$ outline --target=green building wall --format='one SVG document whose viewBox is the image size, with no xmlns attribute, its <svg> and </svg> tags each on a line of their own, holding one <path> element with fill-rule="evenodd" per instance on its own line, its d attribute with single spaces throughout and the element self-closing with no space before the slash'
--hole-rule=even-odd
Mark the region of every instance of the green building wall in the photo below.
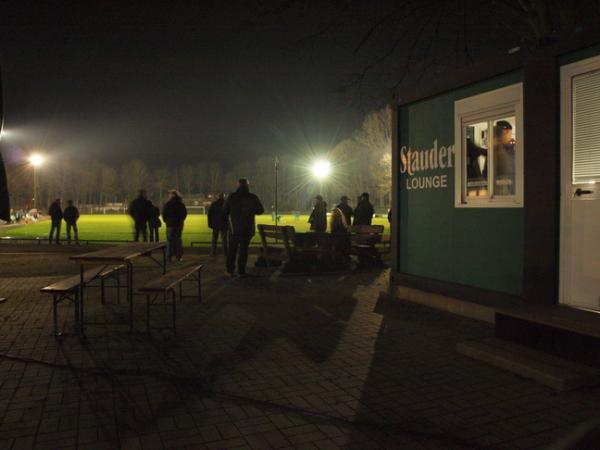
<svg viewBox="0 0 600 450">
<path fill-rule="evenodd" d="M 399 258 L 400 272 L 413 275 L 517 295 L 522 293 L 523 266 L 524 215 L 522 208 L 454 208 L 454 166 L 443 169 L 421 171 L 411 176 L 406 173 L 400 173 L 399 182 L 400 217 Z M 459 89 L 425 100 L 400 107 L 398 111 L 399 147 L 405 146 L 414 150 L 426 150 L 432 148 L 436 140 L 438 148 L 454 146 L 454 101 L 523 81 L 522 72 L 515 72 Z M 436 176 L 446 176 L 447 187 L 418 189 L 407 189 L 407 181 L 411 182 L 413 177 Z"/>
</svg>

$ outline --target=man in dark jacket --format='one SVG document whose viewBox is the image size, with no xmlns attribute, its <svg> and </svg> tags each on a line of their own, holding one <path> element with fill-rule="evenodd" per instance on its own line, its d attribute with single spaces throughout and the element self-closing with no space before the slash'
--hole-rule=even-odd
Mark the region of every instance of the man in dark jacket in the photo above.
<svg viewBox="0 0 600 450">
<path fill-rule="evenodd" d="M 210 204 L 208 212 L 208 225 L 212 230 L 212 237 L 211 256 L 216 256 L 219 235 L 220 233 L 223 245 L 224 256 L 227 256 L 228 245 L 227 238 L 227 219 L 224 214 L 223 211 L 225 201 L 224 198 L 224 193 L 220 193 L 215 201 Z"/>
<path fill-rule="evenodd" d="M 369 194 L 365 192 L 359 197 L 359 201 L 354 211 L 354 220 L 353 225 L 371 225 L 374 212 L 374 209 L 372 205 L 369 200 Z"/>
<path fill-rule="evenodd" d="M 139 242 L 140 233 L 142 234 L 144 242 L 147 242 L 148 238 L 147 233 L 147 224 L 150 214 L 151 203 L 146 199 L 146 190 L 140 190 L 138 197 L 131 202 L 129 206 L 129 215 L 134 219 L 134 240 Z"/>
<path fill-rule="evenodd" d="M 344 195 L 340 198 L 340 202 L 336 207 L 341 210 L 345 218 L 348 225 L 351 225 L 352 221 L 351 221 L 353 214 L 353 210 L 348 203 L 349 199 L 348 197 Z"/>
<path fill-rule="evenodd" d="M 310 230 L 318 232 L 325 232 L 327 229 L 327 205 L 322 196 L 318 194 L 315 198 L 315 203 L 312 211 L 309 217 L 308 221 L 310 224 Z"/>
<path fill-rule="evenodd" d="M 159 229 L 161 226 L 160 213 L 160 209 L 155 205 L 150 202 L 150 214 L 148 223 L 149 227 L 150 237 L 150 242 L 160 242 L 159 235 Z"/>
<path fill-rule="evenodd" d="M 53 240 L 53 236 L 55 231 L 56 231 L 55 241 L 57 245 L 60 245 L 60 233 L 61 225 L 63 217 L 63 212 L 61 206 L 61 200 L 62 199 L 58 198 L 51 204 L 48 211 L 51 219 L 51 228 L 49 238 L 49 243 L 51 244 Z"/>
<path fill-rule="evenodd" d="M 64 209 L 63 217 L 66 223 L 67 242 L 70 244 L 71 242 L 71 228 L 73 231 L 76 245 L 79 245 L 78 236 L 78 232 L 77 221 L 79 217 L 79 213 L 78 208 L 74 206 L 73 200 L 68 200 L 68 206 Z"/>
<path fill-rule="evenodd" d="M 259 215 L 264 213 L 264 209 L 259 199 L 256 195 L 249 192 L 249 184 L 247 179 L 241 178 L 238 183 L 237 191 L 229 195 L 224 205 L 223 211 L 228 220 L 229 234 L 229 245 L 227 257 L 227 272 L 232 276 L 234 276 L 236 256 L 237 255 L 238 274 L 245 277 L 249 243 L 255 233 L 255 215 Z"/>
<path fill-rule="evenodd" d="M 182 200 L 181 194 L 176 190 L 170 190 L 170 200 L 163 206 L 162 217 L 166 225 L 167 245 L 167 255 L 170 261 L 174 255 L 177 259 L 177 261 L 181 261 L 183 252 L 182 239 L 182 234 L 184 222 L 187 216 L 187 210 Z"/>
</svg>

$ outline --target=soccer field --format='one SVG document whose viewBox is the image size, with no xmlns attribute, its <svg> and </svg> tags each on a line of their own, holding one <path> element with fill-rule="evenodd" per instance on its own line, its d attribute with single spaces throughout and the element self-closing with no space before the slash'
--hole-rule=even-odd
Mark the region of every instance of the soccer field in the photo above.
<svg viewBox="0 0 600 450">
<path fill-rule="evenodd" d="M 78 222 L 80 240 L 132 240 L 133 223 L 127 215 L 82 215 Z M 208 228 L 206 215 L 189 215 L 186 220 L 183 235 L 184 245 L 189 245 L 194 241 L 207 242 L 211 241 L 212 231 Z M 33 224 L 0 227 L 0 237 L 10 236 L 12 237 L 47 238 L 50 227 L 50 222 L 47 220 Z M 308 215 L 300 215 L 298 219 L 291 215 L 282 215 L 280 221 L 280 225 L 293 225 L 298 232 L 309 231 Z M 271 215 L 262 215 L 257 217 L 257 223 L 273 224 Z M 380 224 L 386 226 L 385 234 L 389 233 L 387 218 L 380 217 L 373 220 L 373 224 Z M 161 240 L 165 239 L 166 230 L 164 225 L 159 229 Z M 65 225 L 63 221 L 61 232 L 61 238 L 66 239 Z M 258 234 L 253 240 L 258 242 Z"/>
</svg>

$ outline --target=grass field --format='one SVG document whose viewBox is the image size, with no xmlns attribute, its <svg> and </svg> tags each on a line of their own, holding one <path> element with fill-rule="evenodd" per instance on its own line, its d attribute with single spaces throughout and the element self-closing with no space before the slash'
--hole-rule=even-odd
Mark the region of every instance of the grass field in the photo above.
<svg viewBox="0 0 600 450">
<path fill-rule="evenodd" d="M 78 222 L 80 240 L 131 240 L 133 224 L 127 215 L 82 215 Z M 188 245 L 193 241 L 210 241 L 212 235 L 207 223 L 207 215 L 191 215 L 186 219 L 183 235 L 184 245 Z M 25 225 L 0 227 L 0 237 L 21 237 L 34 238 L 38 237 L 47 238 L 50 226 L 50 222 L 46 220 L 38 223 Z M 304 232 L 309 230 L 308 215 L 301 215 L 297 220 L 291 215 L 283 215 L 280 221 L 280 225 L 293 225 L 298 232 Z M 257 217 L 257 223 L 273 224 L 270 214 Z M 375 218 L 373 223 L 386 226 L 385 234 L 389 233 L 387 218 Z M 164 223 L 160 230 L 161 241 L 165 239 L 165 228 Z M 66 239 L 64 221 L 61 231 L 61 238 Z M 258 241 L 258 234 L 253 240 Z"/>
</svg>

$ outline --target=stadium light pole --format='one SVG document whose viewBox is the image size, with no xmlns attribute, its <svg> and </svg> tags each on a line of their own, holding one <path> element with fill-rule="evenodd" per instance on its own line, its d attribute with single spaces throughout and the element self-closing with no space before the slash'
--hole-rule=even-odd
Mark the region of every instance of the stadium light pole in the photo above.
<svg viewBox="0 0 600 450">
<path fill-rule="evenodd" d="M 44 163 L 45 159 L 44 155 L 38 153 L 34 153 L 29 156 L 28 160 L 33 169 L 33 209 L 37 209 L 37 168 L 41 166 Z"/>
<path fill-rule="evenodd" d="M 275 174 L 274 193 L 275 197 L 274 199 L 275 221 L 275 226 L 278 226 L 278 178 L 279 160 L 277 154 L 274 159 L 274 176 Z"/>
</svg>

